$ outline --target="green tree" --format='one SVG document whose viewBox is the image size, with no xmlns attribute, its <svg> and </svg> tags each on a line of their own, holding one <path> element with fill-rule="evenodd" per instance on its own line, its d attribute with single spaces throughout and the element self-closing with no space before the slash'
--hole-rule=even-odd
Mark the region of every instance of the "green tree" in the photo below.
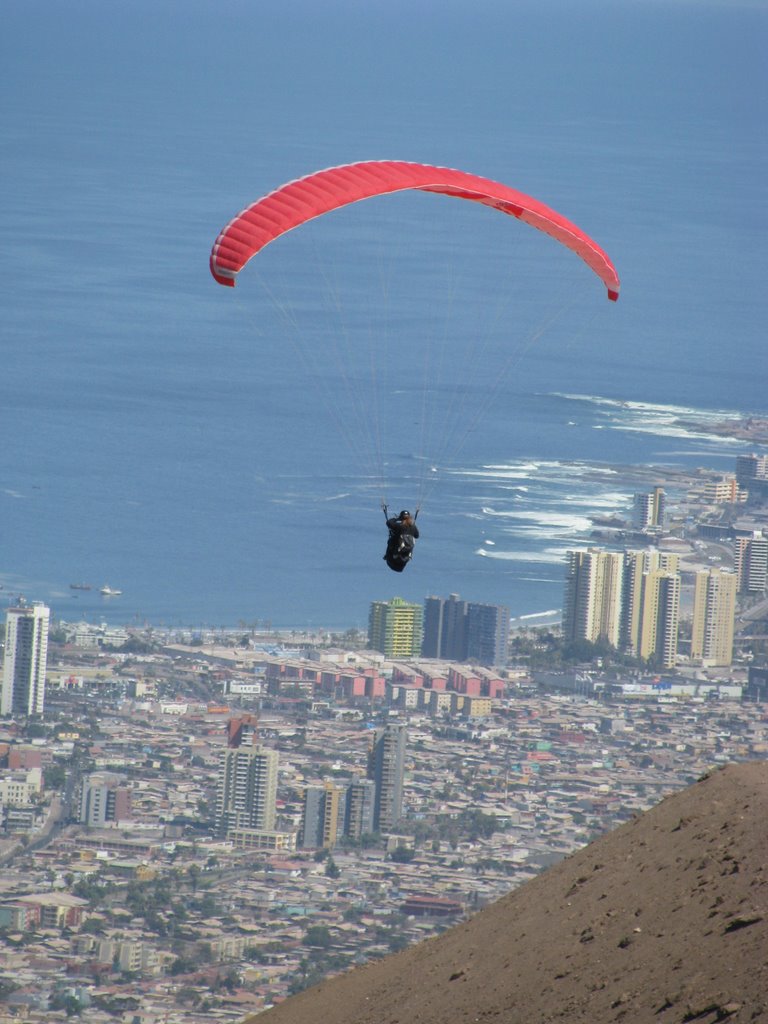
<svg viewBox="0 0 768 1024">
<path fill-rule="evenodd" d="M 416 855 L 415 849 L 400 845 L 389 855 L 391 860 L 397 863 L 410 863 Z"/>
<path fill-rule="evenodd" d="M 95 935 L 104 933 L 104 923 L 96 918 L 87 918 L 82 924 L 79 931 L 84 934 L 91 934 Z"/>
<path fill-rule="evenodd" d="M 181 974 L 190 973 L 195 970 L 197 965 L 195 960 L 189 957 L 179 956 L 171 965 L 169 973 L 175 976 Z"/>
<path fill-rule="evenodd" d="M 236 990 L 240 983 L 240 979 L 237 971 L 233 968 L 229 968 L 225 974 L 219 979 L 221 985 L 231 993 Z"/>
<path fill-rule="evenodd" d="M 331 937 L 329 929 L 325 926 L 319 925 L 313 925 L 307 928 L 304 939 L 305 944 L 312 947 L 321 948 L 328 948 L 331 944 Z"/>
<path fill-rule="evenodd" d="M 19 987 L 19 983 L 7 978 L 0 978 L 0 1004 Z"/>
<path fill-rule="evenodd" d="M 200 963 L 211 963 L 213 960 L 213 950 L 210 942 L 199 942 L 197 945 L 197 957 Z"/>
<path fill-rule="evenodd" d="M 28 721 L 24 729 L 24 734 L 27 739 L 43 738 L 47 737 L 49 733 L 49 729 L 41 723 L 33 721 Z"/>
<path fill-rule="evenodd" d="M 49 999 L 48 1008 L 54 1010 L 63 1010 L 68 1018 L 74 1016 L 79 1016 L 82 1006 L 80 1000 L 73 994 L 64 990 L 57 990 L 52 993 Z"/>
<path fill-rule="evenodd" d="M 57 764 L 52 764 L 45 768 L 43 774 L 43 789 L 62 790 L 66 783 L 66 770 L 63 765 Z"/>
</svg>

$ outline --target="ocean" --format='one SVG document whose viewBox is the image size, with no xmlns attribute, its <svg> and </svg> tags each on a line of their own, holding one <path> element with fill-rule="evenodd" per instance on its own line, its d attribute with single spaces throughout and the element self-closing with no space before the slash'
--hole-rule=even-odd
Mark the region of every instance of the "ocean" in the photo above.
<svg viewBox="0 0 768 1024">
<path fill-rule="evenodd" d="M 590 514 L 627 514 L 635 490 L 649 487 L 648 466 L 731 469 L 742 443 L 715 438 L 702 427 L 723 417 L 766 413 L 765 369 L 767 9 L 764 4 L 522 0 L 511 23 L 508 3 L 293 4 L 131 3 L 39 0 L 6 10 L 0 64 L 6 102 L 0 111 L 2 373 L 0 383 L 2 417 L 0 581 L 6 600 L 44 600 L 61 619 L 178 626 L 365 627 L 370 601 L 458 593 L 467 600 L 507 604 L 515 617 L 553 612 L 562 602 L 564 552 L 589 542 Z M 598 279 L 550 240 L 498 213 L 440 197 L 417 195 L 361 204 L 286 235 L 245 268 L 235 292 L 215 285 L 207 266 L 211 242 L 234 213 L 285 181 L 343 162 L 387 158 L 454 166 L 506 182 L 547 202 L 592 234 L 613 258 L 623 282 L 619 303 L 608 303 Z M 419 502 L 421 537 L 413 563 L 400 578 L 385 569 L 382 496 L 397 510 Z M 123 591 L 119 598 L 100 597 L 103 584 Z M 443 449 L 447 423 L 457 432 Z"/>
</svg>

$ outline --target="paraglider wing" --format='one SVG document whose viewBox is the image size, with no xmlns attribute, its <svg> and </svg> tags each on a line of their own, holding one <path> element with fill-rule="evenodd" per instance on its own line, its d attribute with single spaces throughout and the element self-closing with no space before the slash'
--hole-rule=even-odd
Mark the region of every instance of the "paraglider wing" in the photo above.
<svg viewBox="0 0 768 1024">
<path fill-rule="evenodd" d="M 572 222 L 537 200 L 502 184 L 458 170 L 400 161 L 370 161 L 331 168 L 288 183 L 260 199 L 237 215 L 219 234 L 213 246 L 210 259 L 210 271 L 219 284 L 233 287 L 238 273 L 254 255 L 282 234 L 310 220 L 340 207 L 371 197 L 406 190 L 418 190 L 442 194 L 480 203 L 512 216 L 551 236 L 578 255 L 606 285 L 609 299 L 616 301 L 619 293 L 619 278 L 609 257 L 594 241 Z"/>
</svg>

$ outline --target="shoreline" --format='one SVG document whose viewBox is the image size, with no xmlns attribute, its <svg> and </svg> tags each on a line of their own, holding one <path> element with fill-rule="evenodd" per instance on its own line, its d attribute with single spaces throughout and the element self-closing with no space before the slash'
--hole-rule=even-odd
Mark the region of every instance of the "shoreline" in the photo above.
<svg viewBox="0 0 768 1024">
<path fill-rule="evenodd" d="M 732 419 L 724 419 L 709 423 L 691 422 L 682 417 L 676 421 L 678 425 L 686 429 L 694 430 L 714 436 L 730 438 L 768 447 L 768 418 L 754 416 Z"/>
<path fill-rule="evenodd" d="M 475 549 L 476 553 L 511 563 L 548 562 L 555 586 L 556 565 L 564 569 L 566 549 L 593 546 L 643 545 L 648 539 L 632 535 L 632 494 L 657 485 L 664 487 L 674 504 L 686 501 L 686 492 L 700 489 L 703 483 L 733 473 L 733 466 L 714 468 L 702 451 L 704 466 L 664 462 L 664 456 L 653 463 L 572 458 L 557 460 L 557 466 L 570 468 L 576 500 L 553 512 L 544 496 L 541 510 L 533 502 L 527 510 L 509 503 L 486 530 L 492 537 L 498 523 L 500 536 L 492 541 L 481 531 L 485 543 L 494 547 Z M 251 631 L 256 622 L 249 614 L 231 613 L 223 618 L 205 609 L 189 619 L 170 610 L 153 615 L 144 611 L 158 605 L 143 594 L 140 580 L 126 581 L 123 595 L 100 597 L 98 587 L 80 583 L 24 580 L 13 572 L 0 575 L 0 586 L 8 604 L 24 593 L 28 600 L 42 600 L 51 607 L 54 619 L 61 622 L 103 623 L 140 634 L 143 626 L 176 635 L 223 633 L 234 636 Z M 683 431 L 768 447 L 768 417 L 752 415 L 730 418 L 721 411 L 706 423 L 680 412 L 671 422 Z M 558 600 L 553 593 L 530 593 L 514 584 L 505 595 L 497 585 L 492 596 L 477 594 L 472 597 L 510 606 L 512 629 L 524 628 L 527 623 L 551 624 L 561 612 L 539 610 Z M 333 625 L 320 624 L 314 615 L 297 624 L 282 613 L 279 624 L 261 620 L 270 636 L 286 637 L 310 634 L 342 634 L 349 630 L 364 630 L 367 624 L 367 605 Z M 521 537 L 527 542 L 527 532 L 545 527 L 535 558 L 523 544 L 524 555 L 504 548 L 503 540 L 517 536 L 511 526 L 518 519 Z M 524 485 L 507 489 L 528 492 L 538 484 L 564 487 L 546 462 L 538 477 L 532 470 Z M 590 504 L 593 489 L 600 490 L 609 478 L 618 494 L 609 494 L 610 502 Z M 509 477 L 514 482 L 522 478 L 524 458 L 512 462 Z M 71 579 L 87 579 L 81 568 Z M 556 563 L 553 553 L 563 551 L 562 561 Z M 212 625 L 229 619 L 231 625 Z M 475 475 L 484 476 L 482 468 Z"/>
</svg>

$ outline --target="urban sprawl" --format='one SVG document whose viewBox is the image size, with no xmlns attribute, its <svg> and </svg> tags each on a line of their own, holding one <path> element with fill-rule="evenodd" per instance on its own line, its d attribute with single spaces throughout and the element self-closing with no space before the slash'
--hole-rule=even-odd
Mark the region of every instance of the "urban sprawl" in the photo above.
<svg viewBox="0 0 768 1024">
<path fill-rule="evenodd" d="M 53 621 L 44 602 L 20 600 L 7 610 L 0 718 L 0 1023 L 68 1020 L 140 1024 L 239 1021 L 328 976 L 392 952 L 452 925 L 719 763 L 768 755 L 768 601 L 768 456 L 738 456 L 733 476 L 694 472 L 674 494 L 666 480 L 636 496 L 633 522 L 596 520 L 592 547 L 567 552 L 561 625 L 511 630 L 508 609 L 448 595 L 413 604 L 397 598 L 371 603 L 368 634 L 285 633 L 247 628 L 190 632 Z"/>
</svg>

